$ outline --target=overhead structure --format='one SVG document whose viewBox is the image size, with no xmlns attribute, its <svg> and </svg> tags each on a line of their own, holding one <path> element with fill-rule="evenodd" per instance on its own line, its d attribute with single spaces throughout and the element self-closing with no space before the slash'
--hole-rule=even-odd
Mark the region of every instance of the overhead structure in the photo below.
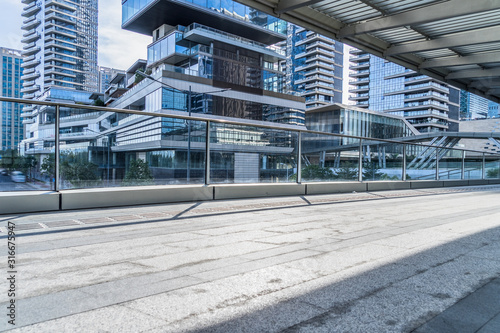
<svg viewBox="0 0 500 333">
<path fill-rule="evenodd" d="M 446 82 L 458 88 L 472 92 L 496 102 L 500 102 L 500 0 L 317 0 L 236 0 L 239 2 L 303 27 L 340 41 L 418 72 Z"/>
</svg>

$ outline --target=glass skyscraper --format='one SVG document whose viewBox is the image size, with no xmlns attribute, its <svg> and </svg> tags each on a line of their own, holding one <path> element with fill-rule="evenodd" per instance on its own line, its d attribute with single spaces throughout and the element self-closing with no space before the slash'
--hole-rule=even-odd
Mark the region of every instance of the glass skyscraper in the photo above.
<svg viewBox="0 0 500 333">
<path fill-rule="evenodd" d="M 357 107 L 363 107 L 375 111 L 387 112 L 396 115 L 403 116 L 411 124 L 421 132 L 458 131 L 459 107 L 459 90 L 430 77 L 422 75 L 398 65 L 356 49 L 352 49 L 350 53 L 350 94 L 349 101 L 355 101 Z"/>
<path fill-rule="evenodd" d="M 289 24 L 286 46 L 287 54 L 286 66 L 287 80 L 287 86 L 290 92 L 293 92 L 305 98 L 306 108 L 318 107 L 334 103 L 342 103 L 343 61 L 343 44 L 330 38 L 323 36 L 319 34 L 291 24 Z"/>
<path fill-rule="evenodd" d="M 26 99 L 32 99 L 42 95 L 47 88 L 54 87 L 88 91 L 97 91 L 98 85 L 97 48 L 98 0 L 80 0 L 76 1 L 54 0 L 22 0 L 26 5 L 22 13 L 24 19 L 22 27 L 24 32 L 22 41 L 24 45 L 22 54 L 25 58 L 23 65 L 24 70 L 23 77 L 24 82 L 22 91 Z M 31 108 L 24 111 L 31 111 Z"/>
<path fill-rule="evenodd" d="M 4 48 L 0 48 L 0 66 L 1 70 L 0 81 L 0 88 L 1 86 L 0 96 L 7 97 L 14 97 L 18 98 L 22 97 L 21 88 L 23 83 L 21 79 L 22 73 L 22 61 L 21 51 Z M 0 150 L 5 150 L 10 149 L 17 150 L 18 144 L 23 138 L 23 126 L 21 116 L 20 104 L 16 103 L 1 102 L 1 110 L 0 145 Z"/>
</svg>

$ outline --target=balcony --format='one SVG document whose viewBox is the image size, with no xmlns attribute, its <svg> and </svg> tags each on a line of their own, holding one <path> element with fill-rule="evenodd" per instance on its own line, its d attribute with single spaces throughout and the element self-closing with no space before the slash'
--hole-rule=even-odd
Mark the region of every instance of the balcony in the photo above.
<svg viewBox="0 0 500 333">
<path fill-rule="evenodd" d="M 33 55 L 39 52 L 42 49 L 38 46 L 34 46 L 21 52 L 21 55 L 26 56 Z"/>
<path fill-rule="evenodd" d="M 35 60 L 23 62 L 21 65 L 21 67 L 26 68 L 31 68 L 36 66 L 40 64 L 42 62 L 38 59 L 35 59 Z"/>
<path fill-rule="evenodd" d="M 23 36 L 27 36 L 22 39 L 21 40 L 22 43 L 29 43 L 34 42 L 40 38 L 40 34 L 36 32 L 36 30 L 32 29 L 34 30 L 31 30 Z"/>
<path fill-rule="evenodd" d="M 21 27 L 22 30 L 30 30 L 35 28 L 42 23 L 42 22 L 34 17 L 27 20 L 23 21 L 23 25 Z"/>
<path fill-rule="evenodd" d="M 370 67 L 370 62 L 368 61 L 363 63 L 359 63 L 356 65 L 350 65 L 349 68 L 351 70 L 356 70 L 365 69 Z"/>
<path fill-rule="evenodd" d="M 67 23 L 71 24 L 75 24 L 77 20 L 76 18 L 66 15 L 58 13 L 49 13 L 51 14 L 47 15 L 46 14 L 45 21 L 55 20 L 56 22 L 58 21 Z"/>
<path fill-rule="evenodd" d="M 63 42 L 62 42 L 54 40 L 52 41 L 44 44 L 46 49 L 48 48 L 57 47 L 68 51 L 75 52 L 77 51 L 76 46 Z M 47 50 L 46 51 L 47 53 Z"/>
<path fill-rule="evenodd" d="M 366 77 L 370 75 L 370 70 L 360 70 L 358 71 L 353 73 L 349 73 L 349 77 L 355 78 Z"/>
<path fill-rule="evenodd" d="M 364 78 L 355 80 L 349 80 L 349 85 L 363 85 L 369 83 L 370 81 L 369 77 Z"/>
<path fill-rule="evenodd" d="M 27 118 L 29 119 L 23 119 L 22 124 L 31 124 L 35 123 L 35 119 L 31 118 Z"/>
<path fill-rule="evenodd" d="M 73 4 L 69 2 L 65 1 L 48 0 L 45 5 L 46 7 L 47 8 L 52 8 L 55 6 L 63 8 L 67 10 L 77 11 L 76 10 L 76 4 Z M 46 10 L 46 11 L 47 12 L 49 10 Z"/>
<path fill-rule="evenodd" d="M 32 4 L 24 8 L 21 14 L 24 17 L 28 17 L 34 15 L 41 10 L 41 6 L 35 3 Z"/>
<path fill-rule="evenodd" d="M 22 77 L 21 75 L 21 80 L 28 81 L 32 81 L 40 77 L 40 73 L 37 71 L 30 74 L 25 74 L 23 73 Z"/>
<path fill-rule="evenodd" d="M 369 61 L 370 57 L 370 55 L 368 54 L 364 54 L 366 55 L 354 56 L 349 57 L 349 60 L 352 62 L 360 62 Z"/>
<path fill-rule="evenodd" d="M 58 27 L 52 27 L 45 30 L 45 35 L 54 34 L 62 35 L 63 36 L 72 38 L 76 38 L 77 34 L 76 31 L 73 31 L 66 29 Z"/>
<path fill-rule="evenodd" d="M 368 87 L 356 87 L 358 88 L 349 89 L 348 92 L 351 93 L 362 93 L 367 92 L 371 89 Z"/>
<path fill-rule="evenodd" d="M 21 88 L 21 93 L 26 94 L 24 93 L 29 94 L 33 93 L 37 91 L 40 91 L 40 86 L 38 85 L 34 85 L 30 87 L 26 87 L 22 89 Z"/>
</svg>

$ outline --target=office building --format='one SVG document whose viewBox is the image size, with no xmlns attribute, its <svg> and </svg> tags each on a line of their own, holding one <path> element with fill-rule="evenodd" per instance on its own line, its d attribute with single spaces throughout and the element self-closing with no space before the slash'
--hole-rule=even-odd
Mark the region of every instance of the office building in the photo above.
<svg viewBox="0 0 500 333">
<path fill-rule="evenodd" d="M 495 118 L 499 117 L 499 104 L 494 102 L 489 101 L 488 106 L 488 118 Z"/>
<path fill-rule="evenodd" d="M 162 109 L 188 111 L 184 96 L 191 95 L 190 112 L 247 119 L 300 125 L 304 124 L 303 100 L 286 94 L 285 75 L 280 69 L 280 63 L 286 59 L 284 53 L 275 44 L 286 41 L 286 22 L 233 1 L 152 1 L 127 0 L 123 2 L 123 28 L 129 30 L 153 36 L 153 41 L 148 47 L 147 65 L 149 70 L 163 82 L 174 88 L 160 88 L 148 95 L 145 107 L 147 111 L 155 111 L 160 104 Z M 208 91 L 228 90 L 215 94 L 207 94 Z"/>
<path fill-rule="evenodd" d="M 286 66 L 287 82 L 287 86 L 290 92 L 294 92 L 305 98 L 306 108 L 312 108 L 330 104 L 342 102 L 343 58 L 343 44 L 330 38 L 294 25 L 288 23 L 288 30 L 286 46 L 287 54 Z"/>
<path fill-rule="evenodd" d="M 99 79 L 98 90 L 96 90 L 100 93 L 105 93 L 105 91 L 109 88 L 110 84 L 111 81 L 114 76 L 119 73 L 123 74 L 126 72 L 123 70 L 121 70 L 113 68 L 101 66 L 99 66 Z"/>
<path fill-rule="evenodd" d="M 404 117 L 411 124 L 421 132 L 458 131 L 459 107 L 459 90 L 439 81 L 372 55 L 354 48 L 350 53 L 350 94 L 349 100 L 355 102 L 357 106 L 376 111 L 385 112 Z"/>
<path fill-rule="evenodd" d="M 463 120 L 484 119 L 488 118 L 488 106 L 489 102 L 487 99 L 461 89 L 460 94 L 460 119 Z"/>
<path fill-rule="evenodd" d="M 24 82 L 22 91 L 25 98 L 30 99 L 36 98 L 43 94 L 45 90 L 52 87 L 85 91 L 97 91 L 98 87 L 97 46 L 98 0 L 67 1 L 61 0 L 22 0 L 26 5 L 22 12 L 23 20 L 22 30 L 24 31 L 22 40 L 24 61 L 23 66 L 24 70 L 22 78 Z M 33 111 L 27 108 L 24 112 Z"/>
<path fill-rule="evenodd" d="M 0 67 L 1 71 L 0 80 L 0 96 L 20 98 L 22 94 L 21 90 L 23 81 L 21 80 L 22 72 L 22 66 L 23 60 L 21 55 L 21 51 L 0 47 Z M 17 103 L 1 102 L 0 150 L 5 150 L 10 149 L 17 150 L 18 144 L 23 138 L 23 127 L 21 115 L 21 105 Z"/>
</svg>

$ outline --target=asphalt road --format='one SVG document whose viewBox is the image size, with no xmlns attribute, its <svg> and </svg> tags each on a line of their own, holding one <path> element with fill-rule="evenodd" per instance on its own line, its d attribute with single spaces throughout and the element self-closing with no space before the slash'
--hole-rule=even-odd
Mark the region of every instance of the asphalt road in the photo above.
<svg viewBox="0 0 500 333">
<path fill-rule="evenodd" d="M 10 176 L 8 176 L 0 175 L 0 191 L 26 191 L 39 190 L 43 189 L 41 187 L 39 188 L 36 184 L 27 182 L 25 183 L 16 183 L 12 181 Z"/>
</svg>

